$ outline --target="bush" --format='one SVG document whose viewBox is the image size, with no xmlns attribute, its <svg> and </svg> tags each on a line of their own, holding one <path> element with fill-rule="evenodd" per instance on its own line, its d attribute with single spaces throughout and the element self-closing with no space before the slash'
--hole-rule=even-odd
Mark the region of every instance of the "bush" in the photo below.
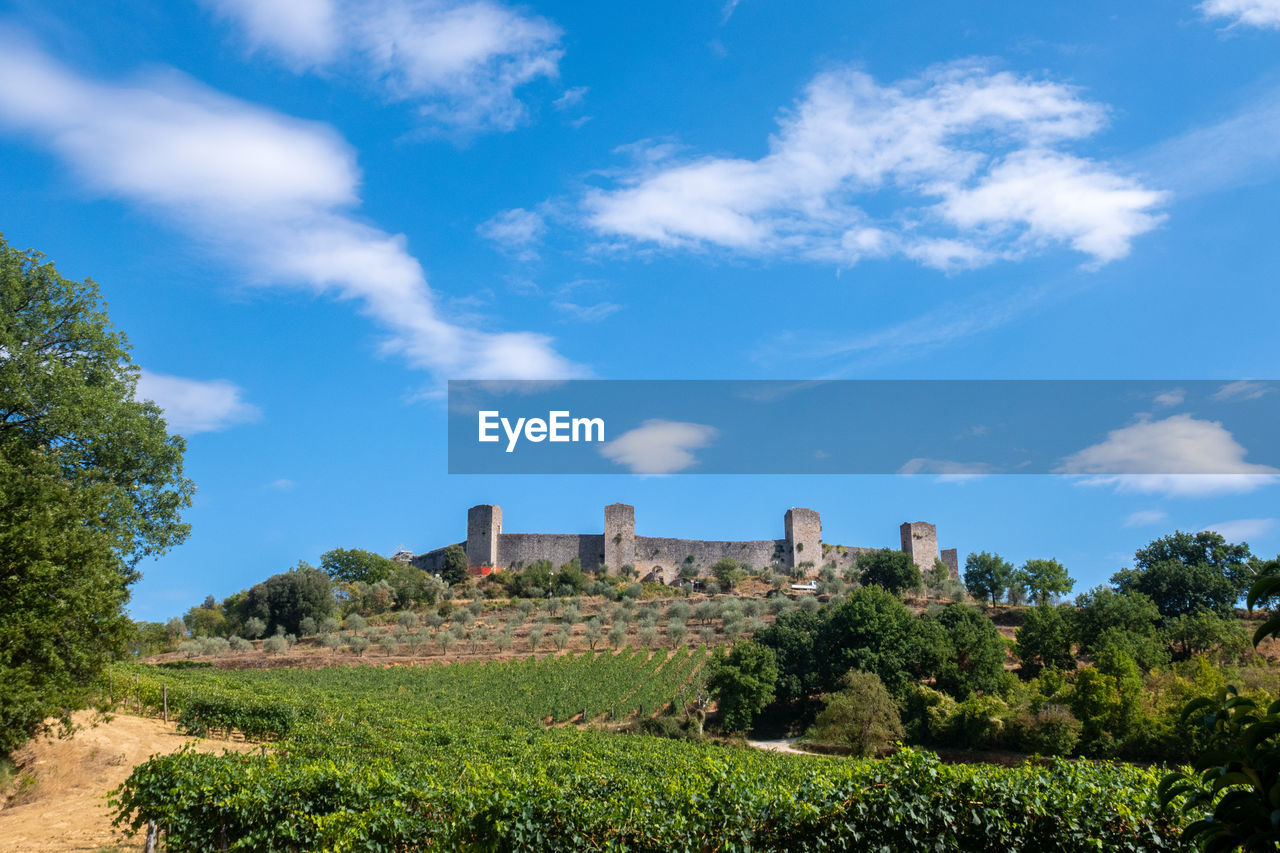
<svg viewBox="0 0 1280 853">
<path fill-rule="evenodd" d="M 774 698 L 777 670 L 774 653 L 771 649 L 751 641 L 738 643 L 727 656 L 721 646 L 710 661 L 710 675 L 707 681 L 707 688 L 719 700 L 719 724 L 725 731 L 744 731 L 749 728 L 756 715 Z"/>
<path fill-rule="evenodd" d="M 263 641 L 263 651 L 270 654 L 277 654 L 285 652 L 288 648 L 288 644 L 285 638 L 279 635 L 275 635 Z"/>
<path fill-rule="evenodd" d="M 1070 755 L 1075 749 L 1080 739 L 1082 728 L 1080 721 L 1075 718 L 1068 709 L 1060 705 L 1051 704 L 1043 706 L 1038 712 L 1028 711 L 1016 718 L 1013 724 L 1013 739 L 1019 747 L 1025 751 L 1043 755 Z"/>
<path fill-rule="evenodd" d="M 1031 676 L 1048 667 L 1067 669 L 1074 668 L 1075 660 L 1072 651 L 1072 643 L 1068 621 L 1059 608 L 1049 605 L 1039 605 L 1025 612 L 1024 624 L 1016 630 L 1015 654 L 1022 663 L 1024 673 Z"/>
<path fill-rule="evenodd" d="M 881 681 L 874 673 L 851 671 L 841 681 L 842 689 L 826 698 L 824 707 L 805 737 L 815 743 L 849 745 L 854 755 L 864 756 L 874 755 L 905 735 L 898 712 L 893 700 Z"/>
</svg>

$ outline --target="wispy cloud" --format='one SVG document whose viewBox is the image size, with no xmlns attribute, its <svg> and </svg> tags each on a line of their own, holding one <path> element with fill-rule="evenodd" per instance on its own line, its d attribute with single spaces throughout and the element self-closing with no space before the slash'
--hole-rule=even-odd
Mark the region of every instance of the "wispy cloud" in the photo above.
<svg viewBox="0 0 1280 853">
<path fill-rule="evenodd" d="M 1212 396 L 1214 400 L 1226 402 L 1238 402 L 1255 400 L 1275 390 L 1273 386 L 1266 383 L 1246 380 L 1239 380 L 1227 384 L 1218 389 Z"/>
<path fill-rule="evenodd" d="M 61 66 L 12 33 L 0 32 L 0 126 L 35 138 L 61 157 L 93 191 L 136 203 L 192 236 L 259 285 L 293 287 L 350 300 L 389 332 L 382 349 L 402 356 L 411 366 L 454 377 L 546 378 L 579 374 L 583 371 L 558 354 L 547 336 L 531 332 L 483 332 L 442 318 L 419 262 L 408 252 L 406 239 L 364 223 L 350 211 L 358 204 L 359 177 L 353 150 L 326 125 L 296 120 L 212 91 L 172 72 L 116 84 L 88 80 Z"/>
<path fill-rule="evenodd" d="M 599 234 L 676 249 L 714 248 L 755 256 L 789 256 L 848 265 L 869 257 L 903 256 L 928 266 L 952 270 L 1021 258 L 1064 245 L 1081 253 L 1092 267 L 1126 256 L 1135 238 L 1159 225 L 1164 195 L 1110 166 L 1066 152 L 1061 146 L 1096 133 L 1105 124 L 1106 108 L 1084 99 L 1076 88 L 990 70 L 984 63 L 968 62 L 940 67 L 919 78 L 883 86 L 865 73 L 847 69 L 821 74 L 810 83 L 796 106 L 782 115 L 766 156 L 756 160 L 726 157 L 679 158 L 667 144 L 647 152 L 646 162 L 620 175 L 615 188 L 590 190 L 584 200 L 588 222 Z M 889 211 L 872 216 L 872 207 Z"/>
<path fill-rule="evenodd" d="M 983 477 L 997 472 L 991 464 L 979 462 L 961 462 L 918 457 L 909 460 L 896 472 L 900 475 L 911 475 L 928 474 L 937 475 L 937 482 L 965 482 Z"/>
<path fill-rule="evenodd" d="M 1127 516 L 1124 522 L 1124 527 L 1151 526 L 1164 523 L 1168 520 L 1168 514 L 1162 510 L 1140 510 L 1132 513 Z"/>
<path fill-rule="evenodd" d="M 553 107 L 559 110 L 565 110 L 581 103 L 589 91 L 589 87 L 584 86 L 572 87 L 564 91 L 562 95 L 553 101 Z"/>
<path fill-rule="evenodd" d="M 203 0 L 204 4 L 238 25 L 251 48 L 275 54 L 294 70 L 349 71 L 375 85 L 388 97 L 414 103 L 423 116 L 446 125 L 468 129 L 511 129 L 523 121 L 528 111 L 515 92 L 532 80 L 557 77 L 562 30 L 548 20 L 492 0 Z"/>
<path fill-rule="evenodd" d="M 1178 197 L 1188 198 L 1270 180 L 1280 171 L 1280 148 L 1272 142 L 1280 136 L 1280 86 L 1264 87 L 1217 121 L 1195 128 L 1152 146 L 1128 158 L 1135 170 L 1153 176 Z"/>
<path fill-rule="evenodd" d="M 243 390 L 232 382 L 224 379 L 201 380 L 158 373 L 143 369 L 140 373 L 135 393 L 135 399 L 152 401 L 162 409 L 168 426 L 176 432 L 188 436 L 204 432 L 220 431 L 239 424 L 258 420 L 261 415 L 259 408 L 243 400 Z"/>
<path fill-rule="evenodd" d="M 600 452 L 607 458 L 625 467 L 635 474 L 658 475 L 675 473 L 693 466 L 698 462 L 693 452 L 711 444 L 720 433 L 717 429 L 707 425 L 650 418 L 641 425 L 602 445 Z"/>
<path fill-rule="evenodd" d="M 1236 25 L 1275 29 L 1280 29 L 1280 0 L 1206 0 L 1197 7 L 1205 16 L 1212 19 L 1225 19 Z"/>
<path fill-rule="evenodd" d="M 1241 519 L 1221 522 L 1206 526 L 1203 530 L 1217 532 L 1229 541 L 1236 542 L 1263 537 L 1270 533 L 1276 526 L 1276 518 L 1264 518 L 1262 519 Z"/>
<path fill-rule="evenodd" d="M 276 491 L 280 491 L 284 492 L 291 491 L 296 487 L 295 481 L 287 478 L 279 478 L 267 484 L 267 488 Z"/>
<path fill-rule="evenodd" d="M 552 308 L 565 316 L 577 321 L 591 323 L 601 321 L 621 310 L 623 306 L 610 302 L 601 302 L 590 305 L 584 305 L 566 301 L 557 301 L 552 303 Z"/>
<path fill-rule="evenodd" d="M 499 213 L 477 227 L 477 231 L 481 236 L 493 242 L 503 251 L 521 260 L 528 261 L 538 259 L 537 248 L 547 230 L 545 221 L 540 213 L 520 208 L 516 208 Z"/>
<path fill-rule="evenodd" d="M 1185 389 L 1179 388 L 1175 388 L 1159 393 L 1152 399 L 1157 406 L 1170 407 L 1179 405 L 1186 400 L 1186 394 Z"/>
<path fill-rule="evenodd" d="M 1177 414 L 1162 420 L 1147 420 L 1109 432 L 1105 440 L 1066 457 L 1054 473 L 1088 476 L 1079 482 L 1091 486 L 1112 486 L 1116 491 L 1186 497 L 1247 493 L 1280 481 L 1280 469 L 1246 461 L 1247 451 L 1220 422 L 1196 419 L 1186 414 Z"/>
</svg>

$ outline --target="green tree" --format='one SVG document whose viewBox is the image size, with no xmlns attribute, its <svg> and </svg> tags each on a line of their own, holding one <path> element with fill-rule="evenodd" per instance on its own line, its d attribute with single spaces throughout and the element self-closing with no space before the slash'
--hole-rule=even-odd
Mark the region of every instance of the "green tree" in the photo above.
<svg viewBox="0 0 1280 853">
<path fill-rule="evenodd" d="M 1070 623 L 1060 608 L 1047 604 L 1041 604 L 1026 611 L 1023 624 L 1016 631 L 1015 654 L 1022 663 L 1024 674 L 1034 677 L 1043 668 L 1069 669 L 1074 667 L 1075 660 L 1073 655 Z"/>
<path fill-rule="evenodd" d="M 774 698 L 777 675 L 776 661 L 772 650 L 749 640 L 735 645 L 732 651 L 725 655 L 723 646 L 718 648 L 710 663 L 711 671 L 707 681 L 708 689 L 718 702 L 720 726 L 727 731 L 746 731 L 751 725 L 756 715 Z"/>
<path fill-rule="evenodd" d="M 1035 604 L 1041 605 L 1047 603 L 1056 596 L 1064 596 L 1069 594 L 1075 583 L 1064 566 L 1055 559 L 1032 559 L 1026 561 L 1018 572 L 1017 577 Z"/>
<path fill-rule="evenodd" d="M 1212 612 L 1222 615 L 1229 615 L 1239 595 L 1233 579 L 1207 563 L 1188 564 L 1171 558 L 1140 568 L 1124 569 L 1112 576 L 1111 581 L 1121 594 L 1140 593 L 1146 595 L 1156 606 L 1162 616 L 1175 617 L 1184 614 Z"/>
<path fill-rule="evenodd" d="M 711 573 L 726 591 L 732 589 L 739 583 L 745 575 L 737 561 L 728 557 L 723 557 L 711 566 Z"/>
<path fill-rule="evenodd" d="M 964 584 L 971 595 L 980 600 L 989 600 L 993 606 L 1004 596 L 1013 577 L 1014 566 L 995 554 L 984 552 L 978 553 L 970 553 L 966 559 L 964 575 Z"/>
<path fill-rule="evenodd" d="M 387 579 L 396 571 L 398 564 L 379 554 L 361 549 L 336 548 L 326 552 L 321 556 L 320 569 L 326 573 L 332 581 L 353 583 L 358 582 L 373 584 Z"/>
<path fill-rule="evenodd" d="M 1121 594 L 1110 588 L 1100 586 L 1075 597 L 1076 609 L 1069 615 L 1073 637 L 1086 655 L 1095 656 L 1108 645 L 1117 646 L 1134 658 L 1144 669 L 1150 669 L 1163 663 L 1166 656 L 1157 632 L 1159 612 L 1151 599 L 1141 593 Z"/>
<path fill-rule="evenodd" d="M 841 681 L 841 690 L 827 696 L 822 710 L 806 735 L 806 739 L 825 744 L 840 744 L 850 746 L 855 756 L 871 756 L 891 743 L 905 736 L 895 701 L 879 678 L 873 673 L 851 670 Z"/>
<path fill-rule="evenodd" d="M 336 610 L 331 583 L 327 574 L 303 562 L 288 571 L 274 575 L 249 589 L 243 601 L 240 616 L 246 627 L 250 618 L 258 618 L 267 624 L 266 633 L 272 634 L 283 628 L 286 633 L 299 634 L 302 619 L 310 617 L 318 621 Z"/>
<path fill-rule="evenodd" d="M 975 608 L 957 602 L 945 608 L 934 620 L 941 629 L 942 642 L 937 646 L 938 663 L 934 671 L 938 688 L 962 701 L 975 691 L 994 693 L 1000 688 L 1006 654 L 1004 642 L 994 624 Z"/>
<path fill-rule="evenodd" d="M 877 585 L 894 594 L 899 594 L 905 590 L 918 588 L 922 581 L 920 569 L 907 553 L 886 548 L 859 555 L 856 564 L 861 573 L 861 583 L 865 586 Z"/>
<path fill-rule="evenodd" d="M 916 648 L 916 620 L 901 600 L 878 586 L 856 589 L 844 603 L 835 609 L 821 625 L 814 640 L 814 653 L 820 672 L 820 684 L 826 690 L 836 689 L 841 678 L 851 669 L 875 672 L 890 691 L 896 692 L 909 681 Z"/>
<path fill-rule="evenodd" d="M 1204 565 L 1210 567 L 1214 574 L 1228 579 L 1238 598 L 1249 587 L 1255 573 L 1251 564 L 1251 553 L 1247 543 L 1229 544 L 1222 535 L 1213 531 L 1202 531 L 1194 534 L 1178 531 L 1171 535 L 1154 540 L 1145 547 L 1136 551 L 1134 559 L 1135 568 L 1142 571 L 1164 562 L 1172 560 L 1188 566 Z"/>
<path fill-rule="evenodd" d="M 469 566 L 466 551 L 459 545 L 454 544 L 447 547 L 442 561 L 441 578 L 445 583 L 452 585 L 465 582 L 469 576 Z"/>
<path fill-rule="evenodd" d="M 5 753 L 42 728 L 47 717 L 64 719 L 89 700 L 91 684 L 109 659 L 122 652 L 134 628 L 122 609 L 142 558 L 162 553 L 183 541 L 189 532 L 179 515 L 190 503 L 194 487 L 182 473 L 183 438 L 170 434 L 156 404 L 134 399 L 139 370 L 132 362 L 126 337 L 112 328 L 95 283 L 65 280 L 39 253 L 14 250 L 0 236 L 0 564 L 5 599 L 0 618 L 0 753 Z"/>
<path fill-rule="evenodd" d="M 820 688 L 820 668 L 814 652 L 815 640 L 825 620 L 821 614 L 795 609 L 779 615 L 774 623 L 756 634 L 753 640 L 774 650 L 778 670 L 777 687 L 778 698 L 784 702 L 808 697 Z"/>
</svg>

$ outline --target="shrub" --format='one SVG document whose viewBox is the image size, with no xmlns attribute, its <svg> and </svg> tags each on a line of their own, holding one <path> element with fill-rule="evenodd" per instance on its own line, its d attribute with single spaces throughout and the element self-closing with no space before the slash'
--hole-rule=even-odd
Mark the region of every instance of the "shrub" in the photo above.
<svg viewBox="0 0 1280 853">
<path fill-rule="evenodd" d="M 806 739 L 821 743 L 847 745 L 855 756 L 872 756 L 905 735 L 896 705 L 881 681 L 874 673 L 854 671 L 849 673 L 841 681 L 842 689 L 826 698 L 823 709 L 806 735 Z"/>
<path fill-rule="evenodd" d="M 1042 707 L 1037 712 L 1027 711 L 1017 717 L 1013 724 L 1014 734 L 1013 739 L 1019 747 L 1025 751 L 1045 755 L 1071 755 L 1081 738 L 1082 724 L 1062 705 L 1050 704 Z"/>
</svg>

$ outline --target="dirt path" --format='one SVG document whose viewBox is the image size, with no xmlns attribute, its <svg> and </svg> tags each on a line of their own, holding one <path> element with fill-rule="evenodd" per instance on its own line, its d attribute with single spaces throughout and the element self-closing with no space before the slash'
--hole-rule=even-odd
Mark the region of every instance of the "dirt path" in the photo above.
<svg viewBox="0 0 1280 853">
<path fill-rule="evenodd" d="M 756 748 L 768 751 L 772 751 L 791 754 L 811 754 L 795 748 L 792 745 L 797 738 L 758 741 L 748 741 L 749 745 Z"/>
<path fill-rule="evenodd" d="M 173 723 L 117 714 L 111 722 L 91 727 L 92 714 L 83 711 L 72 718 L 82 727 L 70 739 L 42 738 L 22 748 L 16 756 L 22 775 L 30 778 L 5 805 L 0 797 L 0 851 L 31 853 L 62 853 L 66 851 L 141 850 L 139 838 L 125 844 L 112 828 L 105 794 L 128 777 L 133 767 L 153 755 L 173 752 L 191 739 L 177 733 Z M 256 745 L 213 739 L 194 742 L 200 752 L 245 751 L 257 749 Z"/>
</svg>

